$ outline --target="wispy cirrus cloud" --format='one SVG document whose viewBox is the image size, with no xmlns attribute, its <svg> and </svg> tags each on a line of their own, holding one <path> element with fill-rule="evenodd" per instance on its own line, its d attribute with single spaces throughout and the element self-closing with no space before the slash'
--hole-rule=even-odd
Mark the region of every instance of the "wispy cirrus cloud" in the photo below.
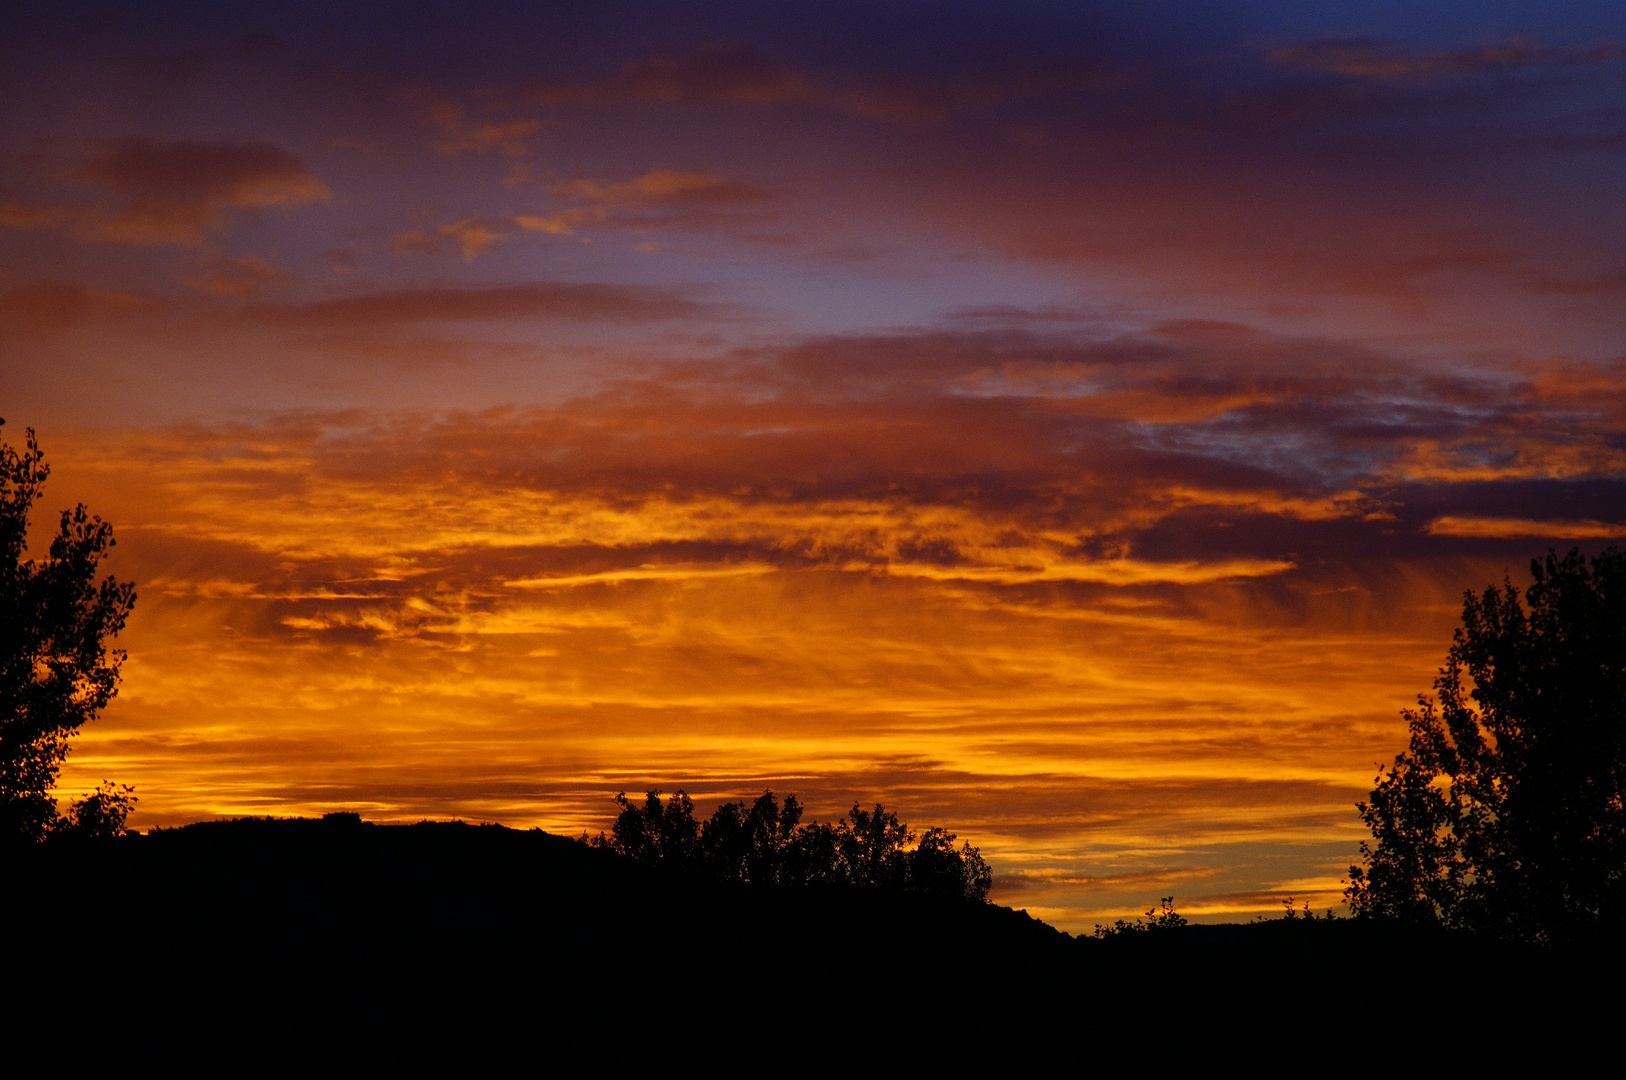
<svg viewBox="0 0 1626 1080">
<path fill-rule="evenodd" d="M 789 105 L 807 105 L 884 120 L 917 119 L 936 112 L 913 95 L 881 88 L 839 89 L 812 73 L 774 62 L 756 50 L 743 46 L 711 45 L 680 56 L 654 56 L 629 63 L 613 76 L 590 82 L 543 82 L 524 89 L 522 99 L 540 106 L 599 106 L 654 104 L 764 108 Z"/>
<path fill-rule="evenodd" d="M 514 221 L 521 229 L 555 235 L 569 235 L 584 227 L 608 222 L 624 228 L 647 230 L 676 227 L 698 229 L 760 222 L 774 195 L 756 185 L 724 179 L 710 173 L 674 170 L 656 170 L 625 181 L 609 182 L 586 179 L 562 181 L 546 185 L 550 195 L 569 206 L 553 213 L 518 214 Z"/>
<path fill-rule="evenodd" d="M 598 226 L 640 232 L 676 229 L 719 232 L 760 225 L 769 220 L 775 196 L 761 187 L 702 172 L 675 170 L 654 170 L 623 181 L 605 181 L 581 178 L 540 182 L 554 206 L 504 217 L 469 216 L 431 228 L 406 230 L 393 235 L 388 250 L 395 255 L 459 252 L 466 262 L 472 262 L 518 231 L 569 237 Z M 509 179 L 508 186 L 518 186 L 532 179 L 524 170 Z"/>
<path fill-rule="evenodd" d="M 394 255 L 443 253 L 449 250 L 460 252 L 465 262 L 471 262 L 489 251 L 505 236 L 514 231 L 512 225 L 506 221 L 488 218 L 466 217 L 442 225 L 430 230 L 417 229 L 400 232 L 391 239 L 388 250 Z"/>
<path fill-rule="evenodd" d="M 1507 518 L 1500 499 L 1534 500 L 1591 485 L 1585 497 L 1596 505 L 1626 468 L 1613 446 L 1626 426 L 1626 399 L 1601 395 L 1580 373 L 1550 371 L 1539 383 L 1519 369 L 1465 371 L 1454 379 L 1396 357 L 1343 355 L 1331 344 L 1224 326 L 1174 324 L 1152 333 L 1108 336 L 974 331 L 831 337 L 650 368 L 558 406 L 454 414 L 352 433 L 308 427 L 293 462 L 326 461 L 341 474 L 388 476 L 432 461 L 449 483 L 490 491 L 493 519 L 461 508 L 454 536 L 421 521 L 412 532 L 429 549 L 487 543 L 574 552 L 588 564 L 565 562 L 508 580 L 623 573 L 670 558 L 679 563 L 838 568 L 969 583 L 1192 581 L 1273 575 L 1368 544 L 1420 555 L 1456 538 L 1516 535 L 1449 523 Z M 505 291 L 406 291 L 257 309 L 267 322 L 300 327 L 387 325 L 442 320 L 674 318 L 691 309 L 669 297 L 548 283 Z M 276 511 L 253 527 L 272 537 L 308 514 Z M 457 447 L 479 445 L 478 474 L 461 475 Z"/>
<path fill-rule="evenodd" d="M 658 54 L 631 62 L 614 75 L 593 81 L 536 83 L 518 92 L 519 101 L 547 107 L 615 106 L 657 104 L 697 107 L 724 106 L 761 109 L 797 105 L 889 123 L 930 123 L 966 113 L 978 113 L 1007 102 L 1050 95 L 1118 87 L 1133 78 L 1127 68 L 1091 61 L 991 67 L 986 71 L 911 78 L 864 76 L 780 62 L 749 46 L 711 44 L 682 54 Z"/>
<path fill-rule="evenodd" d="M 520 117 L 493 118 L 475 115 L 463 104 L 448 98 L 437 97 L 431 99 L 423 108 L 424 117 L 439 133 L 432 145 L 438 153 L 449 157 L 472 152 L 499 151 L 511 157 L 521 157 L 529 151 L 529 140 L 540 131 L 542 124 L 538 119 Z"/>
<path fill-rule="evenodd" d="M 1532 69 L 1602 64 L 1626 59 L 1626 50 L 1614 42 L 1603 42 L 1587 48 L 1557 48 L 1545 45 L 1533 37 L 1515 37 L 1476 47 L 1435 51 L 1417 51 L 1393 42 L 1364 37 L 1328 37 L 1271 50 L 1270 57 L 1274 63 L 1288 67 L 1352 78 L 1423 80 L 1446 77 L 1524 71 Z"/>
<path fill-rule="evenodd" d="M 424 288 L 378 291 L 300 303 L 258 306 L 248 311 L 252 320 L 282 326 L 342 328 L 441 322 L 540 320 L 593 321 L 671 320 L 696 317 L 713 312 L 715 304 L 697 297 L 692 289 L 546 281 L 514 285 Z"/>
<path fill-rule="evenodd" d="M 1536 520 L 1527 518 L 1443 516 L 1429 522 L 1425 530 L 1431 535 L 1463 537 L 1506 539 L 1592 540 L 1626 537 L 1626 523 L 1611 523 L 1592 520 Z"/>
</svg>

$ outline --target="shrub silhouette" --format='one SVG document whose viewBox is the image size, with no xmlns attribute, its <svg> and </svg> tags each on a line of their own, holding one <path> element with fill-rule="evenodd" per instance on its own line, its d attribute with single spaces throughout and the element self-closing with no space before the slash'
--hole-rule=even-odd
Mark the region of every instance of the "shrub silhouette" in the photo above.
<svg viewBox="0 0 1626 1080">
<path fill-rule="evenodd" d="M 1331 922 L 1340 921 L 1340 917 L 1329 907 L 1321 915 L 1317 915 L 1312 909 L 1308 900 L 1304 901 L 1302 908 L 1295 909 L 1295 897 L 1289 896 L 1283 899 L 1284 914 L 1280 917 L 1284 921 L 1317 922 Z M 1270 921 L 1261 917 L 1258 921 Z"/>
<path fill-rule="evenodd" d="M 104 781 L 97 790 L 86 797 L 71 803 L 66 814 L 54 822 L 49 833 L 52 839 L 99 839 L 122 835 L 128 814 L 137 800 L 133 793 L 133 787 Z"/>
<path fill-rule="evenodd" d="M 803 808 L 792 794 L 781 804 L 771 790 L 750 803 L 722 803 L 703 824 L 696 820 L 692 800 L 681 790 L 662 802 L 659 791 L 651 790 L 640 803 L 629 799 L 623 791 L 614 797 L 621 809 L 609 833 L 588 841 L 646 864 L 663 866 L 676 872 L 724 882 L 764 886 L 832 886 L 883 889 L 984 902 L 991 885 L 991 872 L 977 848 L 966 842 L 955 848 L 956 836 L 941 828 L 930 828 L 918 839 L 900 819 L 880 805 L 866 811 L 856 804 L 837 823 L 802 823 Z"/>
<path fill-rule="evenodd" d="M 1188 921 L 1176 911 L 1173 896 L 1160 898 L 1159 906 L 1147 910 L 1142 917 L 1138 917 L 1133 923 L 1120 919 L 1109 925 L 1095 924 L 1094 937 L 1101 939 L 1122 935 L 1127 933 L 1172 931 L 1187 927 Z"/>
<path fill-rule="evenodd" d="M 1363 864 L 1352 867 L 1347 899 L 1354 914 L 1469 930 L 1529 941 L 1563 940 L 1626 917 L 1626 555 L 1611 549 L 1589 560 L 1575 550 L 1531 563 L 1534 582 L 1522 598 L 1512 583 L 1465 595 L 1462 622 L 1434 685 L 1438 700 L 1420 695 L 1418 708 L 1404 713 L 1410 728 L 1409 747 L 1379 776 L 1369 801 L 1357 804 L 1374 842 L 1362 845 Z"/>
</svg>

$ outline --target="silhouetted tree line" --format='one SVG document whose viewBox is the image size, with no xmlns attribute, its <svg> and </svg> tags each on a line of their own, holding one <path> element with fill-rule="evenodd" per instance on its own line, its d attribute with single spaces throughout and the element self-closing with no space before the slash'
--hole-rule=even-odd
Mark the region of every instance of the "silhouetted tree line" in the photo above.
<svg viewBox="0 0 1626 1080">
<path fill-rule="evenodd" d="M 1189 921 L 1176 910 L 1173 896 L 1161 897 L 1158 906 L 1150 908 L 1132 922 L 1120 918 L 1109 924 L 1095 924 L 1093 934 L 1096 939 L 1114 938 L 1127 934 L 1181 930 L 1190 926 Z M 1295 897 L 1289 896 L 1282 900 L 1284 913 L 1276 920 L 1265 916 L 1256 917 L 1249 923 L 1256 924 L 1275 922 L 1310 924 L 1343 922 L 1329 907 L 1322 915 L 1313 911 L 1308 901 L 1304 902 L 1302 908 L 1295 906 Z"/>
<path fill-rule="evenodd" d="M 956 835 L 936 826 L 917 835 L 893 813 L 878 804 L 870 811 L 855 804 L 844 818 L 832 824 L 802 821 L 803 808 L 792 794 L 781 803 L 770 790 L 751 803 L 730 802 L 719 805 L 708 820 L 698 821 L 689 795 L 679 790 L 663 803 L 659 791 L 650 791 L 640 804 L 619 793 L 614 801 L 622 808 L 610 832 L 587 841 L 642 862 L 722 882 L 781 887 L 834 886 L 877 888 L 983 902 L 991 886 L 991 871 L 976 847 L 964 842 L 956 849 Z"/>
</svg>

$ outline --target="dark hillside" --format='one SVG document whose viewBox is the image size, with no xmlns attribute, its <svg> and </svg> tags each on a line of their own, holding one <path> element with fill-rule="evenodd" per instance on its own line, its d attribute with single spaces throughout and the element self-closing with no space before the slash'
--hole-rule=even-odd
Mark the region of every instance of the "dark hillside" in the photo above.
<svg viewBox="0 0 1626 1080">
<path fill-rule="evenodd" d="M 1009 908 L 870 890 L 724 886 L 682 879 L 555 835 L 457 823 L 381 826 L 339 819 L 219 821 L 100 843 L 38 845 L 8 859 L 4 917 L 12 933 L 9 1024 L 31 1016 L 120 1037 L 134 1053 L 228 1056 L 249 1043 L 272 1055 L 342 1044 L 363 1055 L 513 1054 L 517 1047 L 596 1040 L 600 1057 L 750 1063 L 766 1049 L 835 1057 L 846 1039 L 875 1045 L 872 1054 L 991 1062 L 1079 1042 L 1160 1056 L 1261 1053 L 1309 1042 L 1334 1047 L 1386 1023 L 1406 1033 L 1417 1016 L 1478 1016 L 1484 987 L 1498 983 L 1527 1010 L 1565 995 L 1555 1039 L 1583 1036 L 1607 995 L 1577 996 L 1572 963 L 1544 955 L 1395 932 L 1369 922 L 1286 922 L 1123 934 L 1107 940 L 1075 939 Z"/>
</svg>

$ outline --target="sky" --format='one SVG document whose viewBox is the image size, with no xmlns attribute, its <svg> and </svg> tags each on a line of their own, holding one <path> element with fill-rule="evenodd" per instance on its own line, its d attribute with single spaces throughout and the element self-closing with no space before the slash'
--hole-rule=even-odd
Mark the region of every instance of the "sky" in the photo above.
<svg viewBox="0 0 1626 1080">
<path fill-rule="evenodd" d="M 119 698 L 76 738 L 59 790 L 134 783 L 139 829 L 220 816 L 357 811 L 378 822 L 454 817 L 579 834 L 608 826 L 615 792 L 686 789 L 699 805 L 789 790 L 823 820 L 875 801 L 976 843 L 996 870 L 994 898 L 1075 931 L 1173 897 L 1190 918 L 1235 921 L 1297 901 L 1336 906 L 1363 832 L 1353 806 L 1407 738 L 1401 711 L 1430 689 L 1468 589 L 1526 580 L 1532 555 L 1626 539 L 1626 11 L 1617 4 L 1436 3 L 794 3 L 774 4 L 96 4 L 11 5 L 0 18 L 0 413 L 13 446 L 34 427 L 53 469 L 37 533 L 79 500 L 115 526 L 111 571 L 138 584 Z"/>
</svg>

